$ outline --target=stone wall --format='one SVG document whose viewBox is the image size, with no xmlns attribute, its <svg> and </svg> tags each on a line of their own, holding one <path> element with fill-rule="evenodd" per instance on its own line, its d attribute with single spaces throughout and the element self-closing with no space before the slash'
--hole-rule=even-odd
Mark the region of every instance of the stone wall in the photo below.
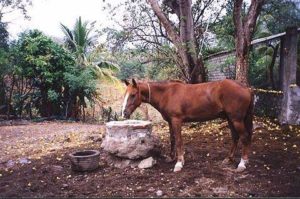
<svg viewBox="0 0 300 199">
<path fill-rule="evenodd" d="M 226 52 L 222 52 L 211 55 L 205 59 L 205 64 L 208 70 L 208 81 L 216 81 L 224 79 L 234 79 L 235 75 L 235 65 L 234 67 L 235 52 L 233 51 L 224 51 Z"/>
</svg>

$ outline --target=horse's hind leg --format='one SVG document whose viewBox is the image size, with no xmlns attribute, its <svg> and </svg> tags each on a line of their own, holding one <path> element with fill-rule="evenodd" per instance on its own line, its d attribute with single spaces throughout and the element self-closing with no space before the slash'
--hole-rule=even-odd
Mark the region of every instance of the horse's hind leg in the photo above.
<svg viewBox="0 0 300 199">
<path fill-rule="evenodd" d="M 248 163 L 249 159 L 248 155 L 249 155 L 250 150 L 251 138 L 251 133 L 249 133 L 245 127 L 245 125 L 243 121 L 233 121 L 233 125 L 235 129 L 238 133 L 242 144 L 242 155 L 241 160 L 238 166 L 237 171 L 242 171 L 246 169 L 246 164 Z"/>
<path fill-rule="evenodd" d="M 184 163 L 184 155 L 183 146 L 183 142 L 181 134 L 181 130 L 182 122 L 180 119 L 172 119 L 172 124 L 171 122 L 172 129 L 172 133 L 174 133 L 175 137 L 175 142 L 177 158 L 177 162 L 174 168 L 174 172 L 178 172 L 182 170 Z"/>
<path fill-rule="evenodd" d="M 232 143 L 232 144 L 228 158 L 225 158 L 223 162 L 223 164 L 229 164 L 230 162 L 234 162 L 234 156 L 237 149 L 239 139 L 239 135 L 237 131 L 235 129 L 232 121 L 228 118 L 227 121 L 228 119 L 228 124 L 231 131 Z"/>
<path fill-rule="evenodd" d="M 176 151 L 175 149 L 176 145 L 175 140 L 175 133 L 173 132 L 171 123 L 169 121 L 169 129 L 170 143 L 171 147 L 170 156 L 167 160 L 169 162 L 173 162 L 175 159 L 176 155 Z"/>
</svg>

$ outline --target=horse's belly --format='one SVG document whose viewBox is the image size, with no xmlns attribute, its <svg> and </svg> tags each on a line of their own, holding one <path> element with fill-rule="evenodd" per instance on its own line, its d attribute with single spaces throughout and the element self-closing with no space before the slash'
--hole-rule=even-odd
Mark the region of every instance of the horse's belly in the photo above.
<svg viewBox="0 0 300 199">
<path fill-rule="evenodd" d="M 188 116 L 184 117 L 183 121 L 186 122 L 202 122 L 215 119 L 221 117 L 221 114 L 209 114 L 209 115 L 193 116 Z"/>
<path fill-rule="evenodd" d="M 211 106 L 207 105 L 209 106 L 204 106 L 207 108 L 199 107 L 189 111 L 184 114 L 183 121 L 190 122 L 197 122 L 210 120 L 218 118 L 222 116 L 222 110 L 216 106 Z"/>
</svg>

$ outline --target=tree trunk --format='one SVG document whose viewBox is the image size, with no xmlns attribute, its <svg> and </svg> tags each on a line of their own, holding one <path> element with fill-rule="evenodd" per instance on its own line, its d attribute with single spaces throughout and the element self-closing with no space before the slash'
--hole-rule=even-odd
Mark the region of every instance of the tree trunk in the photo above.
<svg viewBox="0 0 300 199">
<path fill-rule="evenodd" d="M 48 93 L 47 95 L 48 88 L 46 86 L 42 85 L 40 88 L 41 96 L 41 103 L 40 112 L 42 117 L 48 117 L 50 116 L 52 111 L 51 108 L 51 103 L 49 103 L 48 98 Z"/>
<path fill-rule="evenodd" d="M 173 25 L 165 15 L 159 6 L 157 0 L 148 0 L 148 2 L 152 8 L 155 14 L 166 30 L 169 38 L 175 46 L 179 55 L 181 64 L 180 68 L 182 69 L 183 75 L 188 83 L 197 83 L 206 81 L 206 73 L 202 59 L 202 57 L 198 57 L 195 42 L 194 31 L 194 27 L 192 15 L 192 4 L 191 0 L 178 0 L 176 3 L 176 7 L 173 8 L 179 19 L 180 27 L 180 33 L 176 32 L 175 28 Z"/>
<path fill-rule="evenodd" d="M 261 10 L 263 3 L 264 5 L 264 0 L 251 0 L 251 4 L 248 12 L 245 17 L 242 16 L 242 12 L 243 0 L 235 0 L 234 3 L 233 18 L 235 30 L 235 36 L 236 58 L 236 79 L 245 85 L 249 87 L 248 77 L 248 73 L 249 65 L 248 61 L 252 37 L 255 29 L 256 21 Z"/>
<path fill-rule="evenodd" d="M 13 92 L 15 84 L 15 77 L 13 74 L 11 88 L 9 94 L 9 96 L 7 102 L 7 119 L 9 119 L 10 115 L 11 104 L 12 100 Z"/>
<path fill-rule="evenodd" d="M 248 56 L 247 54 L 245 55 L 240 55 L 236 56 L 236 79 L 245 85 L 249 86 L 248 79 L 248 69 L 249 67 Z"/>
</svg>

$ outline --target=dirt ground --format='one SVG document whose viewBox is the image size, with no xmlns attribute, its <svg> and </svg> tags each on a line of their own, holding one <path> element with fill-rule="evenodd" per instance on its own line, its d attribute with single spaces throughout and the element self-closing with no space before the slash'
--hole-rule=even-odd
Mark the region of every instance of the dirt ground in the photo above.
<svg viewBox="0 0 300 199">
<path fill-rule="evenodd" d="M 0 144 L 1 148 L 0 165 L 0 197 L 15 197 L 19 196 L 28 197 L 135 197 L 157 197 L 157 191 L 162 191 L 162 197 L 187 197 L 191 196 L 214 197 L 261 197 L 284 196 L 300 196 L 300 128 L 293 126 L 279 127 L 275 121 L 256 119 L 256 129 L 253 136 L 252 152 L 247 170 L 241 173 L 234 173 L 231 168 L 236 168 L 241 154 L 236 154 L 236 163 L 228 167 L 221 165 L 222 161 L 228 153 L 231 142 L 230 134 L 225 122 L 220 120 L 198 124 L 191 124 L 184 127 L 183 133 L 186 155 L 186 162 L 183 170 L 179 173 L 172 173 L 174 163 L 167 163 L 161 157 L 155 166 L 149 169 L 128 168 L 122 169 L 112 167 L 102 158 L 100 164 L 100 168 L 92 172 L 81 173 L 72 171 L 68 157 L 68 153 L 82 149 L 100 149 L 101 154 L 105 154 L 100 148 L 104 130 L 104 125 L 76 123 L 56 122 L 30 123 L 25 125 L 18 125 L 0 126 Z M 169 154 L 168 127 L 164 124 L 155 124 L 153 130 L 161 139 L 163 145 L 162 154 Z"/>
</svg>

